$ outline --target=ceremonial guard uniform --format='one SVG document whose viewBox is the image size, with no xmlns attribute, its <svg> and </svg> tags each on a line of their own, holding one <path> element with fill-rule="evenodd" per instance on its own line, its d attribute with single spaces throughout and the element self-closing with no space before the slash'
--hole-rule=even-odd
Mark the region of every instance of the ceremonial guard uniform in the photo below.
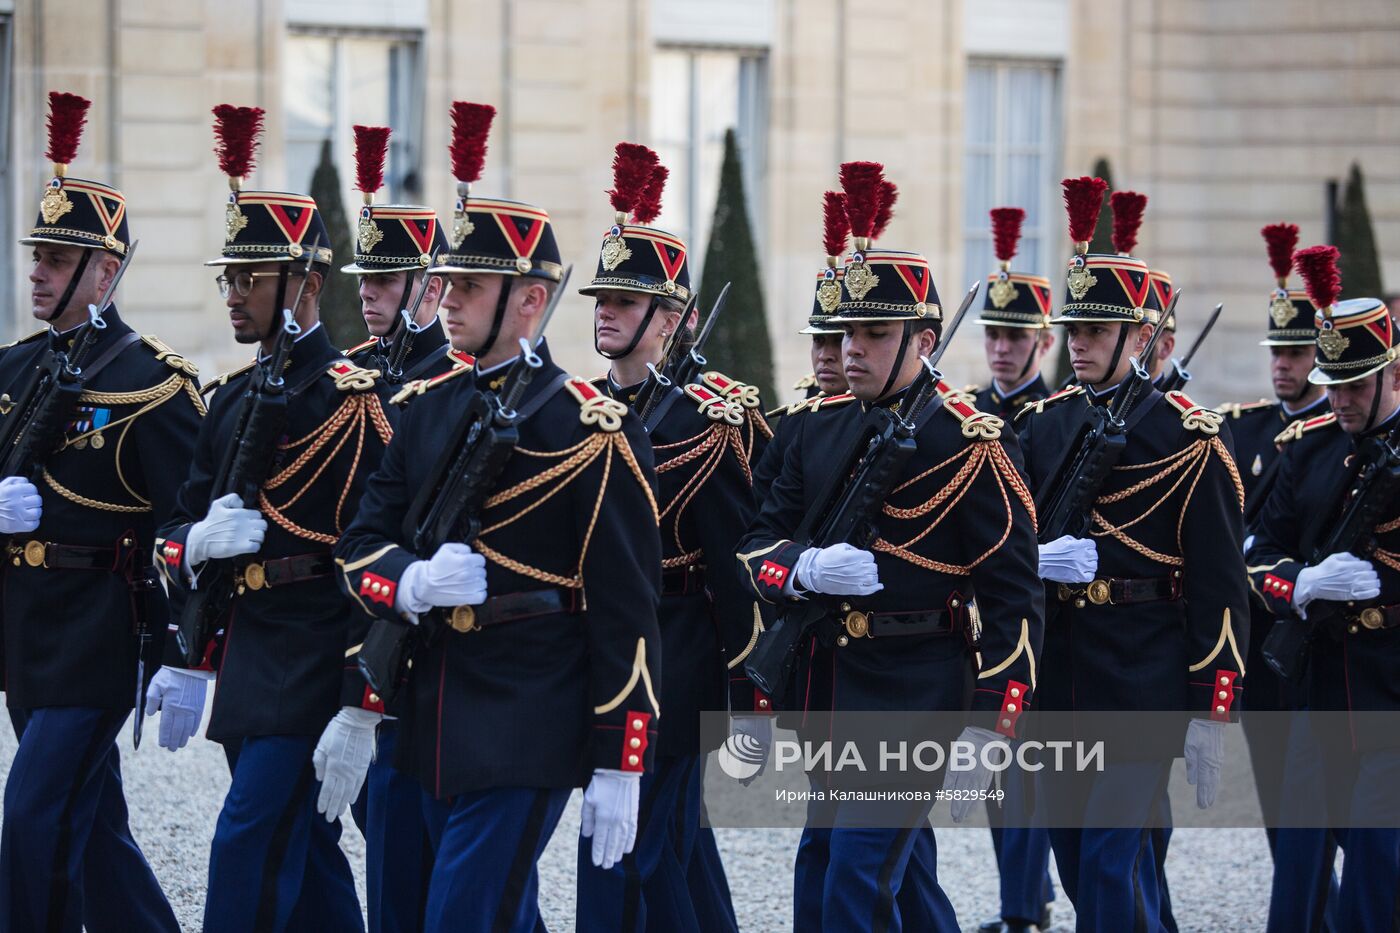
<svg viewBox="0 0 1400 933">
<path fill-rule="evenodd" d="M 392 397 L 401 383 L 428 378 L 471 364 L 453 354 L 437 315 L 436 300 L 416 315 L 420 320 L 430 311 L 430 319 L 411 335 L 402 315 L 413 309 L 419 290 L 429 290 L 432 277 L 427 270 L 436 257 L 446 253 L 447 243 L 434 209 L 416 205 L 374 204 L 374 194 L 382 185 L 390 132 L 388 127 L 355 126 L 357 184 L 365 199 L 356 228 L 354 261 L 340 268 L 351 276 L 388 278 L 402 273 L 402 287 L 391 288 L 396 298 L 392 321 L 383 336 L 374 336 L 344 352 L 357 366 L 378 372 L 382 397 Z M 366 840 L 367 914 L 371 933 L 409 933 L 420 930 L 432 864 L 432 847 L 424 819 L 421 784 L 393 766 L 400 710 L 390 707 L 376 734 L 376 751 L 361 795 L 351 810 Z M 369 305 L 366 297 L 366 319 L 369 324 Z"/>
<path fill-rule="evenodd" d="M 1047 582 L 1047 625 L 1039 695 L 1041 710 L 1131 711 L 1180 710 L 1214 722 L 1229 720 L 1236 710 L 1244 667 L 1242 654 L 1248 617 L 1242 558 L 1241 489 L 1223 417 L 1175 391 L 1164 395 L 1149 386 L 1125 414 L 1127 446 L 1096 501 L 1086 547 L 1097 554 L 1085 575 L 1061 583 L 1047 568 L 1047 556 L 1070 537 L 1041 545 L 1041 567 Z M 1213 724 L 1193 719 L 1188 728 L 1142 737 L 1133 760 L 1116 759 L 1086 787 L 1083 776 L 1042 774 L 1043 806 L 1063 828 L 1081 816 L 1090 829 L 1052 828 L 1050 832 L 1061 880 L 1076 908 L 1078 930 L 1117 930 L 1158 923 L 1160 909 L 1150 833 L 1143 829 L 1160 812 L 1172 759 L 1184 745 L 1193 768 L 1199 753 L 1217 768 L 1219 760 L 1199 745 L 1219 738 Z M 1117 342 L 1103 379 L 1117 381 L 1129 343 L 1160 309 L 1144 262 L 1129 255 L 1117 234 L 1118 255 L 1086 254 L 1106 184 L 1086 177 L 1065 182 L 1075 254 L 1070 263 L 1066 301 L 1055 323 L 1087 327 L 1118 324 Z M 1031 487 L 1043 494 L 1076 445 L 1076 435 L 1091 406 L 1108 404 L 1114 388 L 1080 385 L 1063 390 L 1023 411 L 1022 440 Z M 1108 829 L 1093 820 L 1107 806 L 1117 812 Z M 1198 785 L 1198 805 L 1209 806 L 1215 792 Z"/>
<path fill-rule="evenodd" d="M 345 717 L 370 734 L 383 708 L 366 688 L 346 650 L 362 640 L 365 627 L 337 588 L 331 550 L 354 514 L 367 477 L 392 433 L 375 388 L 375 374 L 352 365 L 332 345 L 315 318 L 313 306 L 296 309 L 305 322 L 282 374 L 287 400 L 287 425 L 257 503 L 230 503 L 213 484 L 229 445 L 252 374 L 246 369 L 223 380 L 211 401 L 176 508 L 157 542 L 160 568 L 170 588 L 197 589 L 205 556 L 219 556 L 204 540 L 224 513 L 260 512 L 266 523 L 265 535 L 251 536 L 233 558 L 237 586 L 218 649 L 217 690 L 206 737 L 223 745 L 232 769 L 232 783 L 219 818 L 211 850 L 204 930 L 362 929 L 363 924 L 350 868 L 338 844 L 340 811 L 349 799 L 328 806 L 328 787 L 320 792 L 324 820 L 318 813 L 317 775 L 325 749 L 317 739 Z M 241 178 L 250 172 L 260 110 L 222 106 L 215 110 L 221 164 L 231 181 L 223 253 L 206 264 L 225 267 L 228 276 L 245 265 L 274 264 L 279 293 L 266 309 L 231 303 L 235 316 L 272 313 L 273 328 L 282 326 L 280 309 L 291 304 L 310 251 L 312 274 L 326 275 L 332 257 L 327 232 L 313 199 L 300 194 L 241 190 Z M 173 637 L 167 640 L 167 664 L 182 664 Z M 207 664 L 216 651 L 210 644 L 204 654 Z"/>
<path fill-rule="evenodd" d="M 25 391 L 58 354 L 70 355 L 100 326 L 83 359 L 69 361 L 81 369 L 82 392 L 55 448 L 32 473 L 0 479 L 0 529 L 7 535 L 3 575 L 4 690 L 19 745 L 6 780 L 0 860 L 0 928 L 7 931 L 132 929 L 174 931 L 179 927 L 128 825 L 116 737 L 157 669 L 169 608 L 150 564 L 155 528 L 169 516 L 203 411 L 192 366 L 152 336 L 139 336 L 110 305 L 93 325 L 88 311 L 131 246 L 123 194 L 105 183 L 67 177 L 89 101 L 53 91 L 50 95 L 50 159 L 56 164 L 31 235 L 19 242 L 34 247 L 34 315 L 50 326 L 0 351 L 0 431 L 13 432 L 12 419 L 27 418 Z"/>
<path fill-rule="evenodd" d="M 445 612 L 448 621 L 417 648 L 408 684 L 396 762 L 426 789 L 436 852 L 425 925 L 428 930 L 539 930 L 536 864 L 574 787 L 585 786 L 585 832 L 596 785 L 610 781 L 633 783 L 655 757 L 661 669 L 655 617 L 660 558 L 650 452 L 639 422 L 620 404 L 558 368 L 542 342 L 536 351 L 543 362 L 517 406 L 519 439 L 480 515 L 481 534 L 466 544 L 482 562 L 483 597 Z M 362 614 L 407 626 L 413 613 L 403 594 L 423 568 L 462 544 L 449 543 L 434 555 L 413 553 L 403 526 L 411 504 L 449 440 L 466 402 L 481 384 L 501 384 L 494 366 L 476 381 L 468 365 L 407 384 L 395 400 L 405 406 L 395 439 L 337 553 L 342 584 Z M 558 284 L 563 271 L 548 214 L 531 204 L 467 196 L 481 166 L 466 168 L 455 158 L 459 142 L 484 152 L 489 107 L 458 103 L 453 163 L 460 190 L 450 249 L 432 273 L 500 284 L 503 295 L 536 281 Z M 468 347 L 482 360 L 512 321 L 507 300 L 499 301 L 487 345 Z M 452 321 L 454 287 L 445 306 Z"/>
<path fill-rule="evenodd" d="M 702 733 L 701 712 L 731 710 L 737 715 L 771 714 L 771 699 L 758 695 L 743 673 L 742 660 L 761 626 L 756 605 L 743 589 L 730 556 L 754 512 L 751 466 L 769 437 L 756 389 L 710 370 L 694 384 L 670 389 L 655 407 L 661 414 L 648 434 L 656 464 L 662 564 L 661 604 L 658 615 L 665 675 L 661 698 L 666 717 L 660 732 L 656 771 L 643 776 L 641 814 L 635 851 L 609 870 L 600 870 L 579 850 L 578 930 L 723 929 L 736 926 L 726 907 L 729 888 L 714 849 L 699 840 L 704 754 L 724 740 L 724 732 Z M 665 172 L 649 149 L 619 144 L 612 199 L 617 221 L 604 238 L 595 277 L 579 291 L 586 296 L 622 292 L 646 297 L 647 312 L 624 350 L 603 354 L 615 360 L 660 350 L 643 342 L 657 310 L 678 311 L 691 297 L 685 244 L 673 235 L 649 225 L 659 211 Z M 593 384 L 609 397 L 634 407 L 644 383 L 623 386 L 606 376 Z M 697 853 L 704 861 L 709 890 L 692 898 L 687 880 Z"/>
<path fill-rule="evenodd" d="M 1269 931 L 1320 930 L 1328 891 L 1329 849 L 1316 845 L 1316 826 L 1332 825 L 1346 853 L 1336 907 L 1338 929 L 1365 931 L 1390 931 L 1400 913 L 1400 834 L 1394 790 L 1400 778 L 1400 740 L 1375 717 L 1377 711 L 1400 711 L 1400 608 L 1400 510 L 1393 502 L 1360 558 L 1354 552 L 1319 556 L 1314 552 L 1337 519 L 1361 467 L 1395 427 L 1400 396 L 1395 387 L 1395 362 L 1400 356 L 1396 326 L 1384 304 L 1373 297 L 1339 302 L 1334 247 L 1315 247 L 1295 254 L 1316 311 L 1318 353 L 1310 381 L 1327 387 L 1334 406 L 1341 411 L 1337 393 L 1360 389 L 1364 380 L 1374 385 L 1372 401 L 1350 408 L 1348 424 L 1334 413 L 1307 420 L 1289 430 L 1298 435 L 1283 446 L 1278 476 L 1256 524 L 1248 559 L 1251 586 L 1273 617 L 1307 617 L 1318 627 L 1307 648 L 1306 707 L 1331 718 L 1327 723 L 1305 719 L 1289 745 L 1281 803 L 1284 824 L 1277 830 L 1274 888 Z M 1316 855 L 1312 860 L 1291 857 L 1295 843 Z"/>
<path fill-rule="evenodd" d="M 1000 268 L 988 276 L 983 307 L 974 322 L 983 326 L 1028 331 L 1033 339 L 1009 392 L 1003 393 L 995 378 L 984 388 L 972 386 L 962 391 L 972 394 L 972 402 L 979 411 L 995 415 L 1010 425 L 1023 408 L 1048 396 L 1050 391 L 1039 368 L 1042 356 L 1041 335 L 1049 331 L 1052 303 L 1051 286 L 1048 278 L 1036 274 L 1012 271 L 1011 262 L 1015 256 L 1025 212 L 1021 208 L 1001 207 L 990 211 L 995 249 Z M 989 364 L 992 358 L 991 333 L 987 336 Z M 1048 859 L 1048 843 L 1045 852 Z"/>
<path fill-rule="evenodd" d="M 942 312 L 926 260 L 918 254 L 870 247 L 874 163 L 848 163 L 841 168 L 856 247 L 844 269 L 842 301 L 832 322 L 852 329 L 879 322 L 898 324 L 902 342 L 894 364 L 877 398 L 834 408 L 796 438 L 738 555 L 746 580 L 756 595 L 782 609 L 805 589 L 834 595 L 832 615 L 801 653 L 827 667 L 805 676 L 796 703 L 805 711 L 973 710 L 983 726 L 1014 737 L 1016 720 L 1030 702 L 1041 632 L 1042 591 L 1034 572 L 1033 502 L 1016 466 L 1018 455 L 1014 435 L 995 417 L 978 411 L 945 385 L 918 419 L 915 451 L 877 519 L 881 534 L 871 547 L 881 589 L 862 595 L 838 595 L 804 572 L 830 549 L 790 540 L 839 460 L 831 454 L 851 446 L 869 407 L 902 405 L 906 387 L 895 382 L 912 340 L 929 323 L 938 334 Z M 918 832 L 928 808 L 866 824 L 859 803 L 813 802 L 796 858 L 794 928 L 805 930 L 900 929 L 957 930 L 956 917 L 937 880 L 932 833 Z M 980 672 L 974 649 L 968 604 L 975 596 L 981 613 Z M 910 858 L 922 840 L 929 852 Z"/>
</svg>

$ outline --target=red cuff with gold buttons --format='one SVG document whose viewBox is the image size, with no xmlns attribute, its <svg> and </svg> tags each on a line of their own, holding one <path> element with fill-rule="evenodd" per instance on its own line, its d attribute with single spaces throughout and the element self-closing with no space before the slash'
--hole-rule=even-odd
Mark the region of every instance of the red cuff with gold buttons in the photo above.
<svg viewBox="0 0 1400 933">
<path fill-rule="evenodd" d="M 1021 715 L 1027 707 L 1028 688 L 1026 684 L 1013 680 L 1009 680 L 1003 694 L 994 731 L 1009 738 L 1016 738 L 1016 725 Z"/>
<path fill-rule="evenodd" d="M 753 713 L 764 714 L 776 712 L 776 708 L 768 695 L 754 686 L 751 680 L 737 671 L 731 672 L 729 683 L 730 709 L 731 713 Z"/>
<path fill-rule="evenodd" d="M 1233 708 L 1238 695 L 1239 687 L 1237 687 L 1238 673 L 1230 670 L 1221 669 L 1216 671 L 1212 686 L 1212 695 L 1210 707 L 1210 719 L 1222 722 L 1230 722 L 1234 711 Z"/>
<path fill-rule="evenodd" d="M 640 773 L 645 771 L 646 753 L 649 742 L 647 726 L 651 719 L 651 713 L 628 711 L 626 718 L 623 745 L 619 767 L 622 771 Z"/>
<path fill-rule="evenodd" d="M 397 584 L 389 578 L 367 571 L 362 574 L 359 587 L 359 595 L 373 602 L 378 602 L 392 609 L 394 605 L 394 596 Z"/>
<path fill-rule="evenodd" d="M 805 548 L 789 541 L 784 541 L 770 550 L 745 559 L 755 592 L 761 598 L 770 603 L 780 603 L 785 597 L 785 590 L 797 559 Z"/>
</svg>

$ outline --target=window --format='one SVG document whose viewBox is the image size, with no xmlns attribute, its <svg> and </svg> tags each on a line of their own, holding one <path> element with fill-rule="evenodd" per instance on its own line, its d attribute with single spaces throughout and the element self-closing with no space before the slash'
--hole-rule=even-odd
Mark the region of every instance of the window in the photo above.
<svg viewBox="0 0 1400 933">
<path fill-rule="evenodd" d="M 717 197 L 725 133 L 731 126 L 736 130 L 750 220 L 754 228 L 755 242 L 762 242 L 765 167 L 766 85 L 766 59 L 762 50 L 725 50 L 660 47 L 652 58 L 651 140 L 662 161 L 670 171 L 663 206 L 657 225 L 681 236 L 690 248 L 691 281 L 698 283 Z"/>
<path fill-rule="evenodd" d="M 1057 240 L 1060 216 L 1057 195 L 1058 72 L 1054 65 L 1042 63 L 974 61 L 969 64 L 964 121 L 966 130 L 964 208 L 965 281 L 984 277 L 995 270 L 996 262 L 991 237 L 989 211 L 996 206 L 1017 206 L 1027 211 L 1014 268 L 1021 271 L 1051 275 L 1054 258 L 1049 254 Z"/>
<path fill-rule="evenodd" d="M 288 34 L 284 73 L 285 84 L 287 185 L 294 191 L 308 192 L 324 141 L 331 141 L 331 157 L 338 170 L 346 210 L 353 218 L 362 201 L 355 187 L 353 124 L 389 126 L 393 130 L 379 202 L 413 202 L 422 200 L 421 151 L 421 115 L 422 87 L 415 34 L 341 33 L 311 29 Z"/>
</svg>

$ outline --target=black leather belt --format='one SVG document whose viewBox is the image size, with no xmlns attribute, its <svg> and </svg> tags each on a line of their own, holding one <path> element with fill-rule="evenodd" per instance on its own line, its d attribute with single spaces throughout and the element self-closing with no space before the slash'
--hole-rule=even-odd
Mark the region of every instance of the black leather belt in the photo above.
<svg viewBox="0 0 1400 933">
<path fill-rule="evenodd" d="M 686 567 L 663 570 L 661 594 L 665 596 L 688 595 L 704 591 L 705 585 L 705 571 L 703 566 L 691 565 Z"/>
<path fill-rule="evenodd" d="M 119 547 L 95 547 L 68 545 L 30 540 L 22 544 L 14 541 L 8 544 L 8 552 L 14 566 L 26 565 L 38 568 L 66 570 L 85 570 L 117 572 L 125 568 L 134 548 L 134 541 L 127 537 Z"/>
<path fill-rule="evenodd" d="M 961 611 L 954 613 L 944 610 L 936 610 L 901 612 L 866 612 L 856 609 L 849 609 L 837 619 L 844 632 L 838 635 L 838 644 L 845 645 L 851 638 L 908 636 L 939 633 L 951 633 L 963 617 Z"/>
<path fill-rule="evenodd" d="M 258 590 L 292 584 L 331 576 L 335 567 L 332 555 L 326 552 L 321 552 L 260 561 L 251 561 L 243 564 L 236 570 L 235 577 L 238 593 L 242 595 L 247 590 Z"/>
<path fill-rule="evenodd" d="M 1400 605 L 1390 605 L 1364 608 L 1358 612 L 1346 614 L 1348 632 L 1355 635 L 1360 629 L 1373 630 L 1386 630 L 1400 627 Z"/>
<path fill-rule="evenodd" d="M 449 626 L 460 633 L 492 626 L 542 616 L 576 613 L 582 611 L 582 594 L 578 590 L 559 588 L 519 592 L 489 598 L 480 606 L 458 606 L 445 613 Z"/>
<path fill-rule="evenodd" d="M 1067 603 L 1073 602 L 1076 608 L 1083 608 L 1088 602 L 1097 605 L 1124 605 L 1166 600 L 1175 600 L 1181 598 L 1181 571 L 1174 571 L 1170 577 L 1125 579 L 1117 578 L 1106 578 L 1096 579 L 1083 586 L 1060 583 L 1057 593 L 1059 601 Z"/>
</svg>

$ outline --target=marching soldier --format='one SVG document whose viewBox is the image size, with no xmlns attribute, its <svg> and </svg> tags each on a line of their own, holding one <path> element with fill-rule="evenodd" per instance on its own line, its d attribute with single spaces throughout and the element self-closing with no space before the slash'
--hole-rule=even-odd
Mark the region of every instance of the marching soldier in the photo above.
<svg viewBox="0 0 1400 933">
<path fill-rule="evenodd" d="M 829 666 L 799 691 L 800 709 L 811 710 L 965 710 L 970 702 L 977 722 L 962 734 L 979 748 L 1001 735 L 1014 736 L 1016 721 L 1031 698 L 1041 630 L 1042 589 L 1035 575 L 1033 504 L 1016 466 L 1016 441 L 1000 419 L 976 410 L 945 385 L 916 421 L 917 450 L 878 519 L 881 535 L 868 552 L 844 543 L 818 549 L 790 539 L 834 468 L 831 452 L 849 446 L 871 406 L 898 406 L 940 337 L 942 312 L 926 260 L 915 253 L 872 248 L 880 165 L 860 162 L 842 165 L 842 179 L 856 249 L 844 267 L 841 302 L 831 323 L 841 324 L 849 388 L 860 402 L 831 410 L 818 431 L 803 431 L 790 451 L 738 555 L 745 578 L 757 596 L 779 607 L 817 593 L 845 601 L 816 637 Z M 957 930 L 956 917 L 937 880 L 935 851 L 916 881 L 910 854 L 927 834 L 909 831 L 923 822 L 928 811 L 899 815 L 875 814 L 874 829 L 858 802 L 813 803 L 796 858 L 794 928 L 804 930 L 899 929 L 905 921 L 922 929 Z M 975 596 L 982 616 L 980 673 L 970 637 L 968 601 Z M 908 920 L 911 899 L 922 919 Z"/>
<path fill-rule="evenodd" d="M 215 109 L 220 166 L 230 180 L 223 252 L 207 264 L 223 268 L 217 281 L 228 305 L 235 341 L 258 346 L 259 361 L 268 359 L 286 327 L 299 327 L 282 375 L 288 420 L 255 503 L 213 487 L 238 425 L 242 397 L 250 384 L 252 366 L 222 378 L 196 444 L 191 468 L 172 516 L 158 540 L 159 565 L 168 585 L 194 592 L 208 576 L 210 560 L 233 561 L 236 588 L 218 649 L 218 687 L 206 736 L 224 746 L 233 777 L 212 841 L 204 930 L 363 929 L 351 871 L 338 843 L 341 813 L 360 790 L 383 707 L 365 687 L 346 651 L 363 637 L 335 580 L 332 549 L 354 512 L 366 478 L 392 433 L 376 392 L 374 374 L 350 363 L 331 344 L 319 322 L 317 303 L 332 258 L 327 231 L 314 200 L 301 194 L 242 190 L 242 179 L 250 173 L 263 111 L 222 105 Z M 184 665 L 170 638 L 166 663 Z M 294 325 L 283 321 L 284 307 L 294 313 Z M 205 668 L 216 649 L 204 651 Z"/>
<path fill-rule="evenodd" d="M 1011 270 L 1025 214 L 1021 208 L 1001 207 L 990 210 L 994 247 L 1000 268 L 987 278 L 983 308 L 974 322 L 984 327 L 984 350 L 992 382 L 984 389 L 974 389 L 974 405 L 1019 429 L 1026 424 L 1013 419 L 1026 405 L 1040 401 L 1051 393 L 1039 368 L 1056 341 L 1050 326 L 1052 296 L 1050 280 L 1043 276 Z M 1026 783 L 1030 778 L 1016 770 L 1004 775 L 1005 800 L 988 803 L 987 809 L 1000 877 L 1000 915 L 979 925 L 980 933 L 1012 933 L 1035 926 L 1048 929 L 1054 890 L 1049 871 L 1050 842 L 1045 828 L 1030 825 L 1029 812 L 1033 797 Z"/>
<path fill-rule="evenodd" d="M 1194 715 L 1183 732 L 1143 737 L 1134 760 L 1115 759 L 1087 786 L 1070 787 L 1045 771 L 1043 804 L 1061 823 L 1109 805 L 1137 824 L 1088 829 L 1052 828 L 1050 834 L 1062 883 L 1075 905 L 1080 930 L 1116 930 L 1159 923 L 1159 895 L 1149 823 L 1159 814 L 1172 759 L 1183 746 L 1199 807 L 1213 803 L 1223 751 L 1219 723 L 1229 720 L 1237 706 L 1244 666 L 1240 645 L 1247 636 L 1247 600 L 1242 561 L 1241 489 L 1222 417 L 1175 391 L 1164 395 L 1148 386 L 1126 412 L 1127 446 L 1095 502 L 1089 538 L 1064 537 L 1040 546 L 1040 567 L 1049 603 L 1040 695 L 1042 710 L 1184 710 Z M 1066 301 L 1055 323 L 1063 324 L 1078 384 L 1025 409 L 1022 438 L 1031 485 L 1041 495 L 1053 484 L 1090 406 L 1106 406 L 1148 342 L 1156 305 L 1146 263 L 1129 255 L 1119 239 L 1119 255 L 1086 255 L 1106 185 L 1101 179 L 1066 179 L 1065 195 L 1076 252 L 1070 263 Z"/>
<path fill-rule="evenodd" d="M 386 393 L 392 396 L 398 384 L 432 377 L 471 363 L 452 351 L 437 315 L 443 279 L 427 270 L 437 256 L 445 254 L 447 243 L 434 209 L 415 205 L 383 205 L 374 203 L 374 195 L 382 185 L 390 132 L 388 127 L 355 126 L 357 185 L 365 197 L 356 229 L 354 261 L 340 270 L 358 278 L 362 313 L 371 338 L 344 352 L 357 365 L 377 371 Z M 408 933 L 421 929 L 425 897 L 432 866 L 429 832 L 424 824 L 421 784 L 393 766 L 399 726 L 395 717 L 402 711 L 390 708 L 376 735 L 376 751 L 365 781 L 364 791 L 351 810 L 365 837 L 367 909 L 371 933 L 382 930 Z M 411 330 L 404 316 L 416 310 Z"/>
<path fill-rule="evenodd" d="M 652 416 L 649 436 L 656 462 L 662 550 L 662 583 L 659 621 L 665 677 L 661 701 L 667 717 L 660 734 L 656 770 L 642 778 L 642 815 L 635 851 L 616 866 L 601 871 L 579 852 L 578 930 L 723 929 L 733 924 L 726 912 L 711 909 L 729 898 L 721 866 L 710 864 L 711 895 L 697 899 L 686 896 L 687 881 L 699 831 L 704 753 L 718 745 L 724 735 L 702 734 L 701 711 L 731 709 L 736 726 L 765 742 L 771 737 L 771 699 L 758 694 L 740 667 L 747 648 L 761 627 L 755 603 L 743 593 L 734 565 L 717 556 L 732 554 L 754 511 L 751 465 L 769 436 L 756 390 L 715 371 L 704 372 L 697 383 L 663 391 L 649 379 L 648 363 L 661 368 L 664 346 L 684 322 L 685 305 L 691 296 L 685 243 L 650 225 L 660 211 L 666 170 L 648 148 L 623 142 L 617 146 L 611 202 L 618 216 L 603 241 L 596 276 L 580 292 L 595 299 L 595 349 L 612 363 L 607 377 L 594 381 L 600 392 Z M 642 388 L 665 393 L 650 406 Z"/>
<path fill-rule="evenodd" d="M 1011 271 L 1011 261 L 1015 256 L 1025 212 L 1021 208 L 1001 207 L 990 211 L 995 251 L 1001 267 L 988 277 L 986 294 L 980 315 L 974 322 L 984 327 L 984 351 L 992 379 L 986 388 L 968 387 L 978 410 L 993 414 L 1010 423 L 1023 407 L 1047 397 L 1051 392 L 1040 370 L 1044 358 L 1054 346 L 1054 335 L 1049 325 L 1052 300 L 1050 281 L 1042 275 Z"/>
<path fill-rule="evenodd" d="M 437 607 L 450 619 L 415 651 L 397 754 L 398 764 L 418 779 L 428 795 L 436 854 L 428 896 L 425 930 L 532 931 L 540 927 L 535 866 L 574 788 L 584 786 L 583 833 L 593 840 L 592 859 L 610 868 L 631 848 L 638 820 L 638 781 L 655 757 L 661 669 L 655 617 L 660 559 L 650 451 L 637 418 L 582 379 L 570 377 L 551 361 L 545 341 L 534 348 L 542 364 L 517 404 L 519 441 L 488 497 L 475 540 L 446 543 L 433 554 L 415 554 L 402 529 L 406 514 L 478 385 L 502 387 L 524 341 L 538 332 L 563 272 L 549 215 L 531 204 L 469 196 L 467 185 L 479 177 L 493 108 L 461 102 L 454 104 L 454 168 L 459 196 L 448 253 L 431 271 L 449 282 L 442 306 L 453 347 L 476 358 L 479 380 L 468 365 L 406 385 L 396 398 L 405 405 L 398 433 L 336 553 L 343 585 L 362 614 L 408 626 Z"/>
<path fill-rule="evenodd" d="M 0 351 L 0 430 L 11 443 L 18 428 L 40 430 L 26 404 L 26 391 L 61 359 L 80 371 L 81 394 L 55 442 L 36 464 L 16 464 L 10 444 L 1 468 L 19 469 L 0 479 L 0 529 L 9 551 L 2 565 L 4 688 L 19 747 L 9 769 L 0 842 L 0 929 L 12 930 L 138 929 L 176 932 L 178 924 L 128 825 L 116 737 L 136 703 L 136 743 L 144 718 L 139 706 L 158 664 L 169 608 L 150 564 L 156 527 L 171 514 L 181 475 L 172 468 L 187 462 L 203 411 L 193 367 L 155 337 L 137 335 L 110 304 L 103 306 L 132 247 L 123 194 L 105 183 L 68 177 L 65 170 L 76 154 L 89 101 L 75 95 L 49 92 L 49 158 L 55 166 L 31 234 L 19 242 L 32 247 L 32 314 L 45 327 Z M 195 724 L 181 724 L 179 688 L 152 687 L 148 711 L 163 707 L 159 744 L 173 749 L 184 743 Z M 188 689 L 203 693 L 203 680 Z"/>
<path fill-rule="evenodd" d="M 1395 674 L 1400 663 L 1400 549 L 1400 511 L 1392 501 L 1363 546 L 1364 558 L 1349 551 L 1315 556 L 1343 508 L 1361 470 L 1392 437 L 1400 411 L 1400 341 L 1388 309 L 1375 297 L 1338 302 L 1337 249 L 1329 246 L 1302 250 L 1294 255 L 1315 311 L 1317 358 L 1308 382 L 1324 387 L 1333 411 L 1324 418 L 1310 419 L 1279 456 L 1279 471 L 1256 525 L 1248 557 L 1251 587 L 1274 617 L 1306 619 L 1315 630 L 1306 648 L 1306 706 L 1315 713 L 1346 717 L 1344 722 L 1305 721 L 1288 748 L 1281 802 L 1284 824 L 1277 830 L 1275 871 L 1269 931 L 1318 930 L 1324 910 L 1331 862 L 1317 843 L 1317 830 L 1291 826 L 1333 825 L 1346 854 L 1335 911 L 1340 930 L 1390 931 L 1400 911 L 1400 831 L 1393 789 L 1400 778 L 1400 753 L 1394 729 L 1377 728 L 1374 711 L 1400 710 Z M 1314 860 L 1292 857 L 1295 843 L 1318 855 Z M 1321 770 L 1317 784 L 1305 777 Z"/>
</svg>

